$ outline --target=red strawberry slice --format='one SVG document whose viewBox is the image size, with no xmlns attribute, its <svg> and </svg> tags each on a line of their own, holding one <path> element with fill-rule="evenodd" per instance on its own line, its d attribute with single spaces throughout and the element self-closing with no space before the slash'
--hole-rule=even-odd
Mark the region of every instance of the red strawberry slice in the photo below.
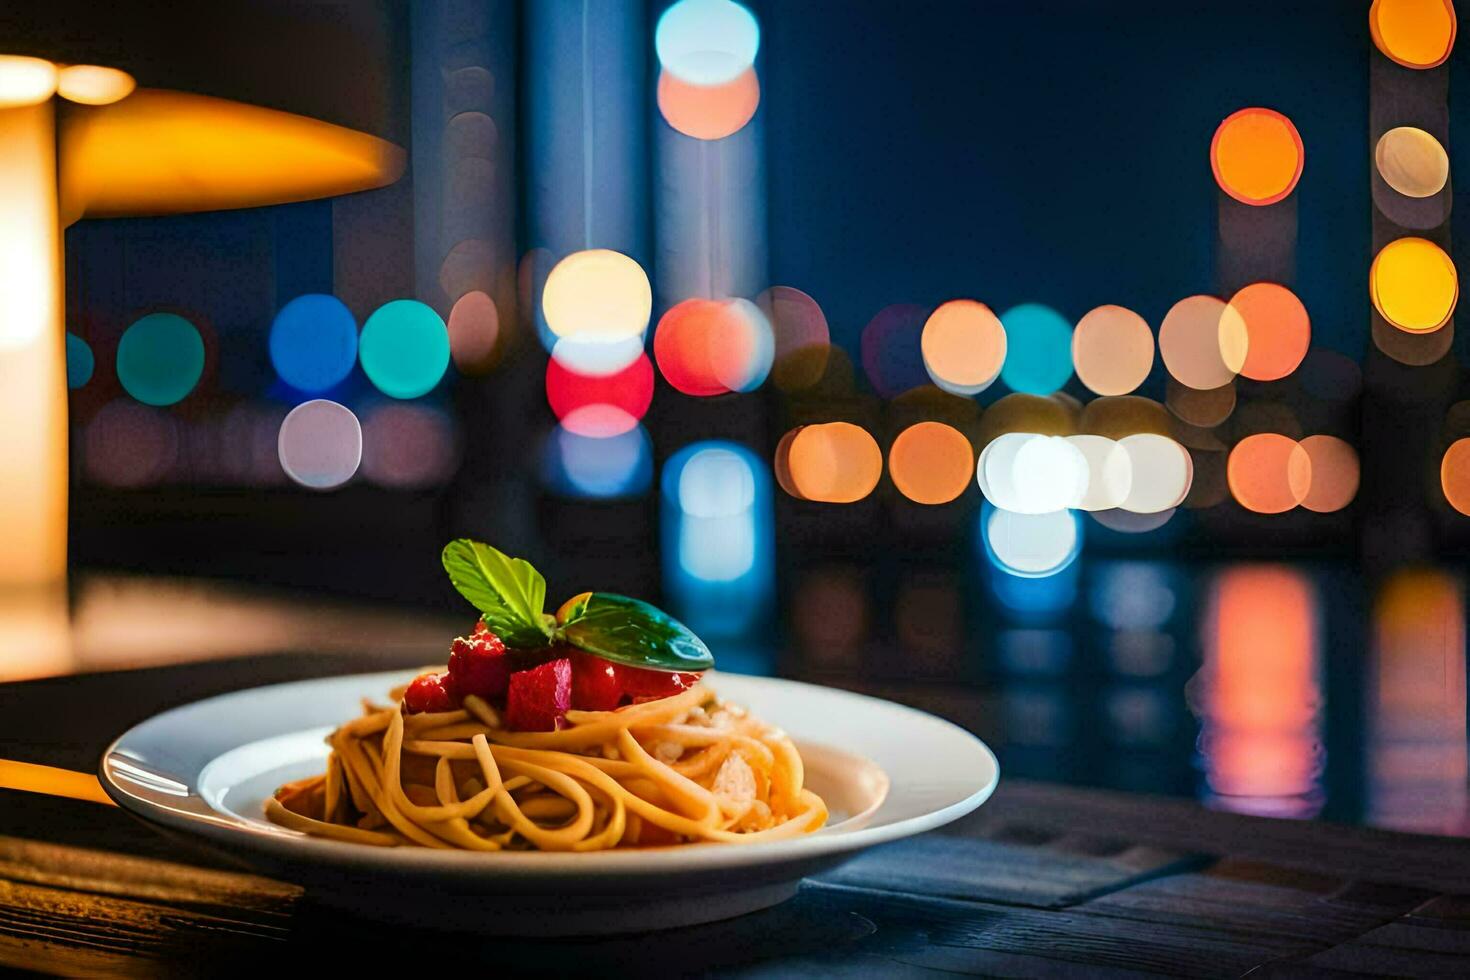
<svg viewBox="0 0 1470 980">
<path fill-rule="evenodd" d="M 702 674 L 664 671 L 619 665 L 616 670 L 624 692 L 636 703 L 672 696 L 690 688 L 699 682 Z"/>
<path fill-rule="evenodd" d="M 458 696 L 454 688 L 453 680 L 447 672 L 422 674 L 411 682 L 404 695 L 403 702 L 408 713 L 451 711 L 458 706 Z"/>
<path fill-rule="evenodd" d="M 609 661 L 581 652 L 568 652 L 572 665 L 571 707 L 579 710 L 606 711 L 617 709 L 624 694 L 617 667 Z"/>
<path fill-rule="evenodd" d="M 572 678 L 572 661 L 568 658 L 558 658 L 531 669 L 510 674 L 507 697 L 506 723 L 509 729 L 517 731 L 553 731 L 560 728 L 571 702 Z"/>
<path fill-rule="evenodd" d="M 448 665 L 448 672 L 460 697 L 471 694 L 487 699 L 497 699 L 505 694 L 512 669 L 512 661 L 507 655 L 506 647 L 499 637 L 487 630 L 477 630 L 472 636 L 456 638 L 452 644 Z"/>
</svg>

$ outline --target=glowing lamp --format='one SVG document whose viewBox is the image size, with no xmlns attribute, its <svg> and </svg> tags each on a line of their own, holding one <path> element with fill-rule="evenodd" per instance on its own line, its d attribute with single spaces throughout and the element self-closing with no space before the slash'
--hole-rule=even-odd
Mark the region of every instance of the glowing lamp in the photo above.
<svg viewBox="0 0 1470 980">
<path fill-rule="evenodd" d="M 1390 242 L 1375 257 L 1369 272 L 1370 294 L 1373 304 L 1384 320 L 1400 330 L 1422 333 L 1433 332 L 1443 327 L 1453 313 L 1458 297 L 1458 277 L 1452 259 L 1437 245 L 1423 238 L 1407 237 Z"/>
<path fill-rule="evenodd" d="M 1374 0 L 1369 12 L 1370 33 L 1376 47 L 1387 57 L 1398 64 L 1413 69 L 1429 69 L 1443 64 L 1453 49 L 1457 31 L 1457 18 L 1452 0 Z"/>
<path fill-rule="evenodd" d="M 1427 198 L 1438 194 L 1445 186 L 1449 178 L 1449 160 L 1445 149 L 1433 135 L 1416 127 L 1404 126 L 1387 130 L 1376 143 L 1374 159 L 1376 168 L 1383 179 L 1394 191 L 1411 198 Z"/>
<path fill-rule="evenodd" d="M 730 0 L 679 0 L 662 13 L 655 30 L 655 51 L 664 70 L 691 84 L 713 86 L 732 81 L 753 64 L 759 49 L 760 33 L 758 22 L 749 9 Z"/>
<path fill-rule="evenodd" d="M 1251 106 L 1237 111 L 1221 122 L 1213 137 L 1210 148 L 1211 165 L 1217 184 L 1229 196 L 1247 205 L 1263 206 L 1280 202 L 1294 190 L 1302 174 L 1304 163 L 1304 149 L 1300 135 L 1291 120 L 1276 110 Z"/>
<path fill-rule="evenodd" d="M 0 55 L 0 109 L 4 109 L 34 105 L 46 102 L 56 92 L 58 76 L 56 65 L 43 59 L 16 55 Z"/>
<path fill-rule="evenodd" d="M 640 335 L 648 325 L 652 309 L 652 292 L 647 275 L 639 264 L 627 255 L 609 249 L 590 249 L 570 254 L 555 265 L 547 277 L 542 294 L 542 312 L 549 329 L 558 337 L 573 337 L 612 341 Z"/>
<path fill-rule="evenodd" d="M 70 65 L 60 69 L 57 78 L 57 92 L 62 98 L 75 103 L 89 105 L 106 105 L 120 101 L 133 93 L 136 83 L 131 75 L 118 69 L 93 65 Z"/>
</svg>

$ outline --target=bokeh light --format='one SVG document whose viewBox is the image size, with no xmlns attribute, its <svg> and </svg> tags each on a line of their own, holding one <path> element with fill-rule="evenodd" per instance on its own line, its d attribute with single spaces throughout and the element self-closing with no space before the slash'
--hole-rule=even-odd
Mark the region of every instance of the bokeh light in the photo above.
<svg viewBox="0 0 1470 980">
<path fill-rule="evenodd" d="M 1238 375 L 1246 360 L 1249 340 L 1244 321 L 1239 316 L 1227 316 L 1225 302 L 1209 295 L 1196 295 L 1180 300 L 1166 314 L 1159 331 L 1159 350 L 1168 371 L 1180 383 L 1199 390 L 1211 390 L 1229 383 Z"/>
<path fill-rule="evenodd" d="M 614 436 L 631 429 L 645 416 L 651 403 L 654 387 L 653 367 L 646 355 L 640 354 L 633 363 L 618 373 L 606 376 L 585 376 L 570 370 L 554 357 L 548 362 L 545 381 L 548 403 L 565 428 L 579 435 L 598 437 Z"/>
<path fill-rule="evenodd" d="M 1374 0 L 1369 12 L 1370 33 L 1375 45 L 1386 57 L 1403 66 L 1414 69 L 1434 68 L 1443 63 L 1451 54 L 1457 33 L 1457 19 L 1452 0 Z"/>
<path fill-rule="evenodd" d="M 1004 326 L 1007 346 L 1000 376 L 1013 391 L 1041 395 L 1046 395 L 1061 389 L 1072 375 L 1071 345 L 1073 328 L 1060 313 L 1042 304 L 1028 303 L 1015 306 L 1000 315 L 1000 319 Z"/>
<path fill-rule="evenodd" d="M 1215 389 L 1205 390 L 1194 389 L 1179 383 L 1171 377 L 1167 384 L 1165 402 L 1169 410 L 1182 421 L 1196 427 L 1209 428 L 1222 424 L 1233 412 L 1237 403 L 1236 385 L 1232 382 Z"/>
<path fill-rule="evenodd" d="M 683 573 L 706 582 L 728 582 L 738 579 L 755 567 L 757 546 L 754 512 L 758 478 L 755 463 L 743 450 L 732 444 L 708 442 L 688 447 L 671 457 L 664 471 L 665 496 L 678 510 L 684 523 L 678 544 L 678 566 Z"/>
<path fill-rule="evenodd" d="M 1441 486 L 1447 502 L 1459 513 L 1470 516 L 1470 438 L 1461 438 L 1453 443 L 1446 451 L 1441 464 Z"/>
<path fill-rule="evenodd" d="M 925 369 L 936 385 L 952 394 L 972 396 L 988 388 L 999 376 L 1007 355 L 1007 337 L 1005 327 L 987 305 L 971 300 L 952 300 L 939 306 L 926 320 L 921 332 L 921 350 Z"/>
<path fill-rule="evenodd" d="M 117 399 L 103 406 L 85 426 L 82 436 L 82 460 L 87 477 L 95 483 L 122 488 L 139 488 L 157 483 L 169 473 L 177 461 L 180 442 L 177 423 L 169 413 L 124 399 Z"/>
<path fill-rule="evenodd" d="M 205 362 L 204 343 L 196 327 L 181 316 L 170 313 L 152 313 L 141 318 L 126 329 L 119 343 L 116 358 L 117 375 L 124 389 L 138 401 L 155 406 L 167 406 L 179 402 L 192 391 L 202 375 Z"/>
<path fill-rule="evenodd" d="M 1247 205 L 1260 206 L 1273 204 L 1287 197 L 1296 186 L 1303 171 L 1304 151 L 1302 140 L 1294 124 L 1280 112 L 1262 107 L 1250 107 L 1236 111 L 1221 122 L 1213 137 L 1210 148 L 1210 159 L 1216 182 L 1225 193 Z"/>
<path fill-rule="evenodd" d="M 1128 498 L 1132 485 L 1132 463 L 1127 451 L 1114 439 L 1086 433 L 1064 437 L 1082 454 L 1087 469 L 1086 490 L 1071 506 L 1086 511 L 1110 510 L 1121 506 Z"/>
<path fill-rule="evenodd" d="M 1056 574 L 1072 563 L 1080 552 L 1082 538 L 1080 521 L 1074 513 L 1064 510 L 1041 514 L 1020 514 L 987 504 L 982 510 L 983 539 L 990 559 L 1005 572 L 1024 578 L 1038 578 Z"/>
<path fill-rule="evenodd" d="M 1074 506 L 1085 496 L 1089 477 L 1088 462 L 1080 448 L 1062 437 L 1023 432 L 1010 432 L 993 439 L 984 447 L 976 466 L 976 478 L 984 497 L 997 507 L 1017 513 L 1046 513 Z"/>
<path fill-rule="evenodd" d="M 607 249 L 590 249 L 569 254 L 553 267 L 547 277 L 541 294 L 542 314 L 549 329 L 555 336 L 615 341 L 642 334 L 648 325 L 652 309 L 652 291 L 647 275 L 637 261 L 622 253 Z"/>
<path fill-rule="evenodd" d="M 1449 159 L 1445 149 L 1433 135 L 1417 127 L 1403 126 L 1387 130 L 1375 145 L 1375 165 L 1381 177 L 1396 192 L 1412 198 L 1427 198 L 1436 195 L 1445 187 L 1450 175 Z"/>
<path fill-rule="evenodd" d="M 357 359 L 358 333 L 356 320 L 349 309 L 335 296 L 323 294 L 306 294 L 292 299 L 276 314 L 269 333 L 269 352 L 272 363 L 282 380 L 298 390 L 309 393 L 324 392 L 342 382 L 350 373 Z"/>
<path fill-rule="evenodd" d="M 441 486 L 452 476 L 459 462 L 456 428 L 452 418 L 441 409 L 418 403 L 383 403 L 364 412 L 361 422 L 362 436 L 361 472 L 366 479 L 379 486 L 410 490 Z"/>
<path fill-rule="evenodd" d="M 1458 297 L 1457 271 L 1450 257 L 1437 245 L 1423 238 L 1405 237 L 1389 243 L 1374 258 L 1369 274 L 1371 299 L 1379 314 L 1392 326 L 1408 332 L 1433 332 L 1443 327 L 1453 313 Z"/>
<path fill-rule="evenodd" d="M 759 50 L 760 30 L 756 18 L 747 8 L 730 0 L 678 0 L 661 15 L 655 29 L 655 51 L 664 70 L 691 84 L 715 86 L 730 82 L 752 66 Z"/>
<path fill-rule="evenodd" d="M 1233 295 L 1222 314 L 1222 334 L 1232 334 L 1243 330 L 1247 339 L 1245 357 L 1239 373 L 1245 377 L 1257 381 L 1277 380 L 1290 374 L 1298 367 L 1308 350 L 1311 336 L 1310 319 L 1304 306 L 1292 291 L 1275 283 L 1259 282 L 1245 286 Z M 1237 317 L 1240 325 L 1228 322 Z"/>
<path fill-rule="evenodd" d="M 92 349 L 84 339 L 68 331 L 66 337 L 66 370 L 68 387 L 73 390 L 83 387 L 92 378 L 95 368 L 95 359 Z"/>
<path fill-rule="evenodd" d="M 845 422 L 831 422 L 805 426 L 798 431 L 790 443 L 786 461 L 792 484 L 802 499 L 828 503 L 852 503 L 867 497 L 878 484 L 883 468 L 882 452 L 871 434 L 858 425 Z"/>
<path fill-rule="evenodd" d="M 56 90 L 61 97 L 75 103 L 91 105 L 106 105 L 119 101 L 132 93 L 136 87 L 135 79 L 126 72 L 114 68 L 92 65 L 70 65 L 60 69 L 57 75 Z"/>
<path fill-rule="evenodd" d="M 282 468 L 293 481 L 309 489 L 328 490 L 345 484 L 356 472 L 362 459 L 363 443 L 362 429 L 355 414 L 345 406 L 327 399 L 315 399 L 296 406 L 282 421 L 278 437 L 278 452 Z"/>
<path fill-rule="evenodd" d="M 1128 494 L 1120 506 L 1122 510 L 1140 514 L 1153 514 L 1171 510 L 1179 506 L 1188 494 L 1193 482 L 1193 461 L 1188 451 L 1171 438 L 1153 433 L 1138 433 L 1118 440 L 1128 456 L 1132 478 Z"/>
<path fill-rule="evenodd" d="M 648 490 L 653 476 L 652 448 L 647 433 L 640 424 L 623 433 L 606 439 L 580 435 L 560 426 L 553 430 L 544 447 L 543 478 L 548 489 L 562 496 L 577 499 L 612 499 L 639 496 Z"/>
<path fill-rule="evenodd" d="M 1136 313 L 1121 306 L 1103 305 L 1088 312 L 1078 322 L 1072 336 L 1072 355 L 1077 376 L 1091 391 L 1103 396 L 1125 395 L 1135 390 L 1145 381 L 1153 364 L 1155 349 L 1154 339 L 1148 324 Z"/>
<path fill-rule="evenodd" d="M 1227 465 L 1227 479 L 1231 494 L 1245 509 L 1264 514 L 1283 513 L 1301 504 L 1307 497 L 1313 479 L 1310 455 L 1296 440 L 1278 433 L 1260 433 L 1244 438 L 1231 450 Z"/>
<path fill-rule="evenodd" d="M 864 328 L 860 338 L 860 352 L 863 369 L 875 391 L 884 398 L 893 398 L 907 391 L 930 383 L 922 350 L 922 332 L 929 313 L 924 307 L 904 303 L 891 305 L 879 311 Z"/>
<path fill-rule="evenodd" d="M 775 349 L 771 327 L 765 315 L 755 303 L 745 299 L 713 300 L 696 298 L 683 301 L 668 310 L 660 320 L 655 331 L 653 348 L 660 372 L 673 387 L 686 394 L 701 397 L 753 390 L 763 382 L 771 370 Z"/>
<path fill-rule="evenodd" d="M 1140 513 L 1118 508 L 1110 510 L 1093 512 L 1091 516 L 1098 524 L 1112 531 L 1122 534 L 1134 535 L 1152 532 L 1166 525 L 1176 513 L 1176 509 L 1172 508 L 1153 513 Z"/>
<path fill-rule="evenodd" d="M 0 54 L 0 109 L 38 104 L 49 99 L 56 90 L 58 75 L 56 66 L 48 60 L 26 56 Z"/>
<path fill-rule="evenodd" d="M 450 356 L 449 336 L 445 323 L 431 307 L 414 300 L 401 299 L 387 302 L 371 315 L 363 327 L 359 341 L 359 358 L 368 377 L 379 390 L 392 397 L 408 400 L 424 395 L 437 385 L 448 367 Z"/>
<path fill-rule="evenodd" d="M 1351 445 L 1342 439 L 1327 435 L 1314 435 L 1301 440 L 1300 445 L 1310 459 L 1310 487 L 1300 505 L 1319 514 L 1334 512 L 1347 506 L 1355 498 L 1360 482 L 1360 465 L 1357 453 Z"/>
<path fill-rule="evenodd" d="M 457 369 L 464 375 L 483 374 L 495 365 L 500 328 L 499 312 L 493 299 L 482 290 L 470 290 L 454 303 L 447 322 L 447 329 L 452 359 Z"/>
<path fill-rule="evenodd" d="M 947 503 L 959 497 L 969 485 L 975 466 L 974 453 L 969 441 L 959 430 L 941 422 L 925 421 L 908 427 L 897 436 L 889 450 L 888 463 L 890 476 L 896 488 L 908 499 L 921 504 L 935 505 Z"/>
<path fill-rule="evenodd" d="M 754 117 L 760 102 L 760 85 L 755 70 L 750 67 L 731 81 L 716 85 L 702 85 L 685 81 L 667 70 L 660 72 L 656 92 L 657 105 L 665 121 L 675 130 L 693 138 L 708 141 L 723 139 L 739 131 Z"/>
<path fill-rule="evenodd" d="M 763 291 L 755 300 L 771 326 L 774 338 L 774 359 L 771 377 L 776 386 L 784 391 L 798 391 L 815 385 L 822 377 L 826 369 L 831 347 L 830 332 L 827 319 L 819 304 L 810 295 L 795 287 L 776 285 Z"/>
</svg>

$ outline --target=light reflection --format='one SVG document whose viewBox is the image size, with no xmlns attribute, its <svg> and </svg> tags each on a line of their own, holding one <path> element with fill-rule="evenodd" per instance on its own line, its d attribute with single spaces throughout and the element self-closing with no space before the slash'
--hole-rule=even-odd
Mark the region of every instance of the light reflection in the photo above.
<svg viewBox="0 0 1470 980">
<path fill-rule="evenodd" d="M 1190 683 L 1190 705 L 1200 719 L 1199 755 L 1205 778 L 1207 804 L 1222 809 L 1253 814 L 1303 818 L 1315 816 L 1323 804 L 1322 775 L 1325 763 L 1322 729 L 1321 653 L 1318 641 L 1318 597 L 1306 574 L 1287 566 L 1238 566 L 1221 572 L 1212 584 L 1202 627 L 1203 666 Z"/>
<path fill-rule="evenodd" d="M 596 438 L 577 434 L 559 425 L 552 432 L 543 447 L 543 480 L 548 489 L 557 494 L 574 499 L 615 499 L 642 495 L 651 484 L 653 471 L 651 442 L 640 423 L 621 434 L 606 438 Z"/>
<path fill-rule="evenodd" d="M 1040 514 L 1019 514 L 993 506 L 988 501 L 981 509 L 982 540 L 988 556 L 997 567 L 1013 575 L 1036 578 L 1055 575 L 1074 562 L 1080 552 L 1082 538 L 1081 523 L 1072 511 L 1063 510 Z"/>
<path fill-rule="evenodd" d="M 395 403 L 378 404 L 365 412 L 362 421 L 362 474 L 372 483 L 395 489 L 421 489 L 441 485 L 452 476 L 459 462 L 459 451 L 455 421 L 449 414 L 430 405 Z"/>
<path fill-rule="evenodd" d="M 1407 569 L 1395 573 L 1382 585 L 1374 606 L 1373 668 L 1369 684 L 1368 817 L 1373 824 L 1410 832 L 1465 835 L 1470 832 L 1470 768 L 1467 764 L 1465 599 L 1460 580 L 1449 573 L 1426 569 Z"/>
</svg>

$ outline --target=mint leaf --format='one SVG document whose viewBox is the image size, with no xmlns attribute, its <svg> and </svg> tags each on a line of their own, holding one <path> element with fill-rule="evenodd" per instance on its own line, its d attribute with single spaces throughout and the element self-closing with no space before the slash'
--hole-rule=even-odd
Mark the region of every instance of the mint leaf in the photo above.
<svg viewBox="0 0 1470 980">
<path fill-rule="evenodd" d="M 669 671 L 696 672 L 713 667 L 713 656 L 702 640 L 679 621 L 646 602 L 615 594 L 592 593 L 576 616 L 563 624 L 559 631 L 566 641 L 586 652 L 610 661 L 634 667 Z"/>
<path fill-rule="evenodd" d="M 442 553 L 442 562 L 454 587 L 481 612 L 487 627 L 511 647 L 533 647 L 546 645 L 551 637 L 543 610 L 546 589 L 544 577 L 523 559 L 512 559 L 491 546 L 467 539 L 457 539 L 447 544 Z"/>
</svg>

